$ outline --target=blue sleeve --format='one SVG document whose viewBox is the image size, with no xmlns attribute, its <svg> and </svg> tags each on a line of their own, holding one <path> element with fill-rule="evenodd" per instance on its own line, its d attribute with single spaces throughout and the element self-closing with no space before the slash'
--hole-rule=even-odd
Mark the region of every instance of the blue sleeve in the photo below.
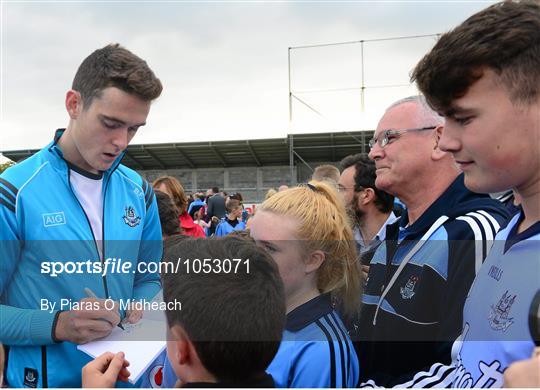
<svg viewBox="0 0 540 390">
<path fill-rule="evenodd" d="M 246 228 L 246 222 L 242 221 L 240 222 L 235 226 L 234 230 L 237 231 L 245 230 Z"/>
<path fill-rule="evenodd" d="M 220 236 L 224 236 L 228 234 L 230 232 L 228 232 L 226 227 L 226 223 L 222 221 L 222 222 L 219 223 L 216 228 L 215 233 L 214 235 L 219 237 Z"/>
<path fill-rule="evenodd" d="M 0 180 L 0 302 L 0 342 L 9 345 L 40 345 L 53 343 L 52 336 L 52 329 L 57 312 L 50 313 L 45 310 L 25 309 L 4 305 L 6 291 L 16 270 L 21 250 L 21 240 L 16 213 L 16 203 L 17 189 L 8 181 L 3 176 Z"/>
<path fill-rule="evenodd" d="M 148 209 L 145 218 L 142 238 L 140 242 L 139 255 L 138 261 L 148 263 L 160 263 L 163 254 L 162 233 L 157 206 L 157 202 L 151 186 L 147 186 Z M 161 288 L 160 282 L 159 267 L 156 267 L 156 272 L 137 273 L 135 276 L 133 299 L 150 299 L 154 297 Z"/>
<path fill-rule="evenodd" d="M 329 342 L 325 341 L 310 341 L 304 342 L 296 341 L 283 342 L 267 371 L 273 377 L 277 387 L 308 388 L 351 387 L 355 387 L 358 381 L 359 373 L 358 360 L 351 344 L 348 356 L 343 349 L 344 355 L 341 355 L 340 345 L 338 341 Z"/>
<path fill-rule="evenodd" d="M 358 381 L 358 362 L 354 350 L 347 356 L 340 356 L 340 344 L 337 340 L 331 343 L 323 341 L 311 341 L 306 344 L 294 365 L 294 375 L 291 379 L 290 387 L 316 388 L 341 387 L 355 387 Z M 344 358 L 343 362 L 345 366 L 342 365 L 342 357 Z"/>
</svg>

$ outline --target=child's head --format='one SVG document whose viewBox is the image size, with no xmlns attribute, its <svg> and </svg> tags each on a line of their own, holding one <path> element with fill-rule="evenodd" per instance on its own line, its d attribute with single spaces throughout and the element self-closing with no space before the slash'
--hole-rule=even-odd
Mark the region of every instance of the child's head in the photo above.
<svg viewBox="0 0 540 390">
<path fill-rule="evenodd" d="M 180 214 L 178 209 L 175 205 L 171 197 L 165 193 L 158 190 L 154 190 L 156 199 L 162 232 L 163 238 L 167 238 L 173 235 L 181 233 L 181 229 L 179 223 L 179 216 Z"/>
<path fill-rule="evenodd" d="M 226 208 L 228 215 L 230 219 L 234 219 L 240 217 L 242 214 L 242 205 L 240 201 L 236 199 L 232 198 L 230 198 L 226 203 Z"/>
<path fill-rule="evenodd" d="M 181 311 L 166 311 L 169 329 L 168 356 L 177 375 L 184 381 L 194 381 L 201 368 L 221 382 L 237 382 L 263 374 L 277 352 L 284 327 L 285 313 L 285 302 L 282 282 L 275 263 L 269 255 L 250 241 L 239 237 L 228 236 L 220 239 L 184 240 L 167 248 L 165 252 L 165 260 L 190 259 L 189 269 L 184 261 L 178 273 L 163 273 L 164 302 L 180 301 L 182 305 Z M 197 272 L 196 260 L 203 262 L 208 258 L 208 265 L 202 264 L 204 269 L 210 267 L 210 272 Z"/>
<path fill-rule="evenodd" d="M 475 192 L 498 192 L 509 188 L 524 189 L 539 179 L 540 154 L 538 148 L 540 136 L 539 114 L 540 110 L 540 3 L 536 1 L 505 1 L 491 6 L 475 14 L 451 31 L 442 35 L 436 45 L 420 62 L 414 70 L 412 77 L 432 107 L 445 116 L 446 122 L 439 145 L 442 150 L 451 152 L 465 175 L 465 184 Z"/>
<path fill-rule="evenodd" d="M 153 186 L 154 190 L 159 190 L 169 195 L 182 215 L 187 209 L 188 203 L 188 199 L 186 195 L 183 187 L 179 181 L 175 177 L 169 176 L 162 176 L 153 181 Z"/>
<path fill-rule="evenodd" d="M 192 206 L 192 208 L 190 212 L 190 215 L 194 221 L 195 220 L 202 219 L 204 211 L 204 206 L 202 205 L 194 205 L 196 206 Z"/>
<path fill-rule="evenodd" d="M 310 184 L 293 188 L 280 192 L 268 199 L 258 208 L 250 226 L 252 237 L 269 251 L 277 263 L 284 282 L 288 308 L 293 300 L 296 305 L 303 303 L 301 297 L 314 288 L 323 293 L 329 292 L 341 302 L 347 314 L 351 314 L 358 309 L 361 296 L 361 279 L 354 240 L 343 203 L 333 188 L 328 184 L 321 182 L 311 182 Z"/>
</svg>

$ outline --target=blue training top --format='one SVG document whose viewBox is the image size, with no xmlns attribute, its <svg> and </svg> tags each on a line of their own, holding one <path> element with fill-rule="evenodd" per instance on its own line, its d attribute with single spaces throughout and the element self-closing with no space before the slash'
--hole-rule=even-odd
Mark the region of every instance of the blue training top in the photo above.
<svg viewBox="0 0 540 390">
<path fill-rule="evenodd" d="M 283 335 L 283 340 L 274 359 L 266 370 L 274 379 L 276 387 L 330 388 L 343 387 L 356 387 L 359 379 L 359 363 L 352 343 L 338 314 L 332 307 L 330 294 L 323 294 L 309 301 L 295 309 L 287 315 L 286 328 Z"/>
</svg>

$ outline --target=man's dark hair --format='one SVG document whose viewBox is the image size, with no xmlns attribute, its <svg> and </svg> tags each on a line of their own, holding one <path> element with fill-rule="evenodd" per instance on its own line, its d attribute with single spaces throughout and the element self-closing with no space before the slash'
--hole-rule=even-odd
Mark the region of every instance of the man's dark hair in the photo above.
<svg viewBox="0 0 540 390">
<path fill-rule="evenodd" d="M 72 84 L 72 89 L 80 93 L 85 107 L 89 107 L 94 97 L 99 97 L 104 89 L 108 87 L 115 87 L 125 92 L 136 96 L 145 101 L 151 101 L 159 97 L 162 91 L 162 84 L 144 60 L 117 44 L 109 44 L 103 48 L 96 50 L 82 62 L 77 71 Z"/>
<path fill-rule="evenodd" d="M 374 202 L 378 210 L 383 213 L 387 213 L 393 210 L 394 196 L 379 189 L 375 186 L 376 172 L 375 163 L 363 154 L 353 154 L 345 157 L 340 163 L 341 169 L 342 171 L 350 167 L 354 166 L 355 170 L 354 180 L 355 182 L 354 191 L 358 192 L 365 188 L 370 188 L 374 190 L 376 196 Z"/>
<path fill-rule="evenodd" d="M 180 233 L 181 229 L 180 230 L 179 216 L 180 214 L 178 209 L 175 205 L 171 197 L 167 194 L 161 191 L 155 190 L 155 194 L 162 231 L 166 236 L 171 236 Z"/>
<path fill-rule="evenodd" d="M 270 255 L 249 240 L 232 236 L 220 238 L 198 239 L 183 240 L 165 250 L 164 261 L 172 261 L 176 264 L 177 259 L 220 259 L 223 266 L 219 273 L 214 265 L 211 273 L 199 272 L 195 274 L 194 269 L 187 269 L 184 261 L 177 273 L 162 273 L 164 302 L 181 301 L 182 310 L 166 312 L 168 327 L 181 326 L 193 344 L 202 363 L 220 382 L 237 382 L 251 379 L 262 374 L 273 359 L 279 347 L 285 322 L 285 300 L 283 284 L 276 265 Z M 225 265 L 225 259 L 242 259 L 236 272 L 228 272 Z M 249 273 L 245 262 L 249 263 Z"/>
<path fill-rule="evenodd" d="M 219 193 L 219 187 L 215 186 L 216 187 L 212 187 L 212 192 L 215 194 Z"/>
<path fill-rule="evenodd" d="M 452 101 L 465 95 L 472 84 L 481 78 L 486 68 L 492 69 L 499 77 L 499 81 L 507 90 L 514 103 L 530 103 L 536 100 L 540 92 L 540 3 L 536 1 L 507 1 L 495 4 L 477 13 L 449 32 L 442 35 L 432 50 L 421 60 L 412 73 L 411 81 L 415 81 L 431 106 L 437 111 L 443 113 L 450 113 Z"/>
</svg>

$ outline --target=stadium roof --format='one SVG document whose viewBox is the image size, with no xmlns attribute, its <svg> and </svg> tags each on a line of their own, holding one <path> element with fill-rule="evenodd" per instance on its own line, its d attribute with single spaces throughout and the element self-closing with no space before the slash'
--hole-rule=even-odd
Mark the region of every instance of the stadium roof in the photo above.
<svg viewBox="0 0 540 390">
<path fill-rule="evenodd" d="M 337 162 L 347 155 L 362 152 L 366 154 L 369 150 L 368 141 L 373 135 L 373 131 L 355 131 L 353 132 L 341 132 L 298 134 L 290 134 L 284 138 L 259 139 L 255 140 L 213 141 L 182 143 L 141 144 L 128 146 L 122 163 L 135 170 L 157 170 L 191 168 L 202 168 L 254 166 L 290 165 L 292 155 L 295 164 L 301 162 L 305 163 L 326 161 Z M 5 151 L 1 153 L 6 157 L 17 162 L 34 154 L 39 149 Z"/>
</svg>

